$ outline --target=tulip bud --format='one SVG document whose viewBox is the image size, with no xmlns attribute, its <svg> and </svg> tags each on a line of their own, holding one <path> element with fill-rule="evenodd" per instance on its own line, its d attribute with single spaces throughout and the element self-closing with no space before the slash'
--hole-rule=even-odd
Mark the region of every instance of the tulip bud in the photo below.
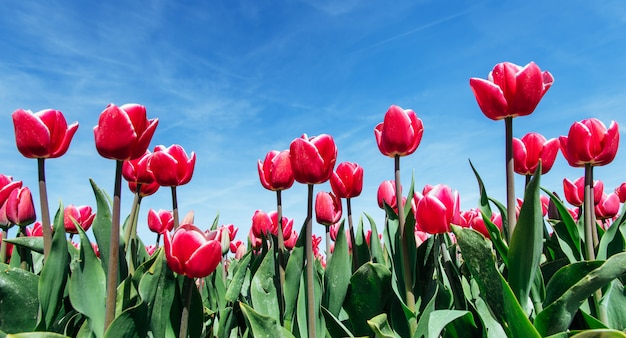
<svg viewBox="0 0 626 338">
<path fill-rule="evenodd" d="M 521 175 L 533 175 L 538 165 L 541 160 L 541 175 L 545 174 L 550 170 L 554 163 L 559 149 L 559 141 L 555 138 L 547 140 L 541 134 L 535 133 L 528 133 L 521 139 L 513 138 L 513 147 L 514 171 Z"/>
<path fill-rule="evenodd" d="M 338 198 L 352 198 L 360 195 L 363 187 L 363 168 L 356 163 L 348 162 L 344 162 L 339 164 L 331 176 L 330 181 L 331 189 Z"/>
<path fill-rule="evenodd" d="M 315 204 L 315 208 L 316 218 L 317 222 L 325 226 L 329 226 L 338 222 L 341 218 L 342 214 L 342 210 L 341 203 L 340 199 L 333 194 L 328 192 L 320 191 L 316 196 Z"/>
<path fill-rule="evenodd" d="M 21 187 L 13 190 L 5 203 L 6 209 L 6 216 L 9 222 L 16 224 L 19 226 L 26 226 L 35 222 L 36 218 L 35 209 L 31 193 L 28 187 Z"/>
<path fill-rule="evenodd" d="M 196 156 L 195 151 L 188 157 L 184 149 L 179 145 L 175 144 L 167 148 L 161 145 L 155 148 L 149 162 L 149 167 L 153 174 L 156 181 L 162 186 L 178 186 L 186 184 L 191 180 L 194 171 Z"/>
<path fill-rule="evenodd" d="M 423 132 L 423 125 L 421 120 L 417 116 L 413 110 L 403 110 L 400 106 L 392 105 L 385 114 L 384 121 L 376 126 L 374 131 L 377 144 L 381 153 L 386 156 L 393 157 L 397 155 L 404 156 L 412 154 L 417 148 L 421 140 Z"/>
</svg>

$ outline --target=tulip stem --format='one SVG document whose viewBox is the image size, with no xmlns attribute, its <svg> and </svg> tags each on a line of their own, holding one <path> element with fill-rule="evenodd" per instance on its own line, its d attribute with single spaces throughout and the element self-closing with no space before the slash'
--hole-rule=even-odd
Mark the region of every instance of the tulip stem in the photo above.
<svg viewBox="0 0 626 338">
<path fill-rule="evenodd" d="M 396 203 L 398 212 L 399 228 L 401 247 L 402 272 L 405 290 L 406 305 L 412 312 L 416 311 L 415 297 L 413 292 L 412 271 L 410 264 L 409 250 L 405 232 L 405 219 L 404 206 L 402 202 L 401 176 L 400 173 L 400 156 L 395 154 L 395 174 L 396 196 Z M 417 323 L 415 319 L 410 321 L 411 331 L 412 335 L 417 330 Z M 410 236 L 414 235 L 411 231 Z"/>
<path fill-rule="evenodd" d="M 120 220 L 121 194 L 121 181 L 123 160 L 116 160 L 116 166 L 114 192 L 111 233 L 110 240 L 110 247 L 107 278 L 107 292 L 106 303 L 105 324 L 104 328 L 105 332 L 115 317 L 117 286 L 119 263 Z"/>
<path fill-rule="evenodd" d="M 330 234 L 330 226 L 325 226 L 325 238 L 326 244 L 325 242 L 326 248 L 326 257 L 327 263 L 330 259 L 331 255 L 331 239 L 332 241 Z"/>
<path fill-rule="evenodd" d="M 42 225 L 42 229 L 44 241 L 44 263 L 47 258 L 51 249 L 52 234 L 51 227 L 51 223 L 49 213 L 49 208 L 47 194 L 45 175 L 45 158 L 38 158 L 38 172 L 39 190 L 41 211 Z"/>
<path fill-rule="evenodd" d="M 306 295 L 307 317 L 308 337 L 312 338 L 316 336 L 314 296 L 314 261 L 312 243 L 312 217 L 314 184 L 308 184 L 308 201 L 305 236 L 306 236 L 306 288 L 307 286 Z"/>
<path fill-rule="evenodd" d="M 277 204 L 278 230 L 277 229 L 278 252 L 277 254 L 278 258 L 278 272 L 279 276 L 278 295 L 279 306 L 280 320 L 281 324 L 284 324 L 284 317 L 283 319 L 285 305 L 283 293 L 285 281 L 285 264 L 284 260 L 285 252 L 284 236 L 283 232 L 282 215 L 282 198 L 281 189 L 276 191 Z"/>
<path fill-rule="evenodd" d="M 19 250 L 20 260 L 21 260 L 20 267 L 21 269 L 26 271 L 30 271 L 32 266 L 32 257 L 30 251 L 30 250 L 25 247 L 21 246 L 20 245 L 17 249 Z M 28 237 L 25 225 L 24 227 L 20 226 L 19 228 L 18 237 Z"/>
<path fill-rule="evenodd" d="M 173 223 L 174 221 L 173 228 L 174 230 L 178 228 L 180 224 L 179 223 L 178 205 L 177 200 L 176 186 L 172 186 L 171 189 L 172 198 L 173 210 Z"/>
<path fill-rule="evenodd" d="M 8 233 L 8 228 L 1 228 L 0 226 L 0 263 L 6 263 L 7 244 L 2 242 L 5 239 L 7 239 Z"/>
<path fill-rule="evenodd" d="M 351 246 L 354 246 L 356 242 L 355 240 L 355 236 L 353 228 L 352 212 L 351 207 L 351 198 L 346 198 L 347 219 L 348 219 L 349 230 L 350 242 Z M 358 268 L 358 263 L 357 250 L 352 250 L 352 267 L 354 273 Z"/>
<path fill-rule="evenodd" d="M 180 330 L 179 333 L 179 338 L 183 338 L 187 337 L 188 326 L 189 312 L 189 308 L 190 308 L 193 289 L 194 284 L 195 284 L 193 279 L 189 277 L 185 276 L 184 278 L 183 287 L 184 305 L 182 310 Z"/>
<path fill-rule="evenodd" d="M 516 200 L 515 195 L 514 172 L 514 165 L 512 145 L 513 133 L 513 118 L 509 116 L 505 118 L 505 135 L 506 169 L 506 183 L 507 205 L 507 232 L 509 243 L 510 243 L 516 224 Z"/>
</svg>

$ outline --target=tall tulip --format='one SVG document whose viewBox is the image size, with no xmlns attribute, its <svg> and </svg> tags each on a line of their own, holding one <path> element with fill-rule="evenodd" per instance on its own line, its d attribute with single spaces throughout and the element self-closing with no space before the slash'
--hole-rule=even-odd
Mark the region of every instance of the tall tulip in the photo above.
<svg viewBox="0 0 626 338">
<path fill-rule="evenodd" d="M 317 222 L 325 226 L 326 232 L 326 251 L 327 255 L 330 255 L 330 245 L 331 241 L 329 229 L 330 226 L 340 221 L 342 215 L 341 200 L 331 192 L 320 191 L 316 196 L 315 205 L 315 213 Z"/>
<path fill-rule="evenodd" d="M 539 161 L 541 161 L 541 175 L 546 174 L 552 168 L 559 150 L 559 141 L 555 138 L 548 140 L 542 135 L 538 133 L 532 132 L 523 136 L 521 139 L 513 138 L 514 171 L 520 175 L 524 175 L 528 177 L 535 172 Z"/>
<path fill-rule="evenodd" d="M 337 197 L 346 199 L 346 208 L 348 224 L 348 238 L 351 244 L 356 242 L 353 225 L 352 216 L 351 199 L 360 195 L 363 187 L 363 169 L 359 164 L 352 162 L 343 162 L 338 164 L 330 180 L 331 189 Z M 353 257 L 352 261 L 353 265 L 353 270 L 356 271 L 359 260 L 357 252 L 353 250 Z"/>
<path fill-rule="evenodd" d="M 64 208 L 64 226 L 66 233 L 74 234 L 78 233 L 75 222 L 81 226 L 83 230 L 87 231 L 91 226 L 96 215 L 92 212 L 92 208 L 88 205 L 80 206 L 76 206 L 71 204 Z"/>
<path fill-rule="evenodd" d="M 266 154 L 265 160 L 257 162 L 259 176 L 261 183 L 265 189 L 275 191 L 286 190 L 292 186 L 294 182 L 294 178 L 291 165 L 289 150 L 278 151 L 272 150 Z"/>
</svg>

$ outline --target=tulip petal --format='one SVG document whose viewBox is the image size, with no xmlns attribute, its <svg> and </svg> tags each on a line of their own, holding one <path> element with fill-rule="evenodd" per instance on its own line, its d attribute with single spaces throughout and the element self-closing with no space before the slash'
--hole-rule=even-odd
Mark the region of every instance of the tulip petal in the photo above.
<svg viewBox="0 0 626 338">
<path fill-rule="evenodd" d="M 602 150 L 596 157 L 594 161 L 594 165 L 604 165 L 609 163 L 613 161 L 616 155 L 618 149 L 619 143 L 619 131 L 618 124 L 614 121 L 612 121 L 604 137 L 603 141 Z"/>
<path fill-rule="evenodd" d="M 41 119 L 41 118 L 29 111 L 18 109 L 12 115 L 15 130 L 16 144 L 18 149 L 22 155 L 28 158 L 41 158 L 49 156 L 50 142 L 50 132 L 48 128 Z"/>
<path fill-rule="evenodd" d="M 514 137 L 512 140 L 512 146 L 514 162 L 514 171 L 518 174 L 523 175 L 527 175 L 530 171 L 527 166 L 527 154 L 526 147 L 523 141 Z"/>
<path fill-rule="evenodd" d="M 214 272 L 221 259 L 221 247 L 220 242 L 213 240 L 209 240 L 197 249 L 189 258 L 185 263 L 185 273 L 188 277 L 195 278 L 201 278 L 209 275 Z"/>
<path fill-rule="evenodd" d="M 129 116 L 118 107 L 111 103 L 101 114 L 99 118 L 98 123 L 94 128 L 95 143 L 98 153 L 105 158 L 120 160 L 127 160 L 131 159 L 131 155 L 137 138 L 136 134 Z"/>
<path fill-rule="evenodd" d="M 531 62 L 524 67 L 520 71 L 515 77 L 516 83 L 516 87 L 512 97 L 507 97 L 509 115 L 516 116 L 522 116 L 531 114 L 538 104 L 544 94 L 543 75 L 540 69 L 535 63 Z"/>
<path fill-rule="evenodd" d="M 480 108 L 485 116 L 493 120 L 497 120 L 504 119 L 507 115 L 507 102 L 501 89 L 501 88 L 492 82 L 484 79 L 476 78 L 470 78 L 470 85 Z"/>
</svg>

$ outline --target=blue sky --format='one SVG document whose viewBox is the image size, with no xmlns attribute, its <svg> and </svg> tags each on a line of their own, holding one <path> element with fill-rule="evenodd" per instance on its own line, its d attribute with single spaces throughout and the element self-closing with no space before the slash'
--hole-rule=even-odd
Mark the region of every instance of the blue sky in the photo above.
<svg viewBox="0 0 626 338">
<path fill-rule="evenodd" d="M 418 190 L 426 184 L 444 183 L 461 192 L 462 210 L 477 206 L 479 192 L 467 159 L 471 159 L 486 182 L 487 193 L 504 202 L 504 122 L 488 120 L 479 109 L 469 86 L 469 77 L 485 77 L 497 62 L 508 61 L 523 65 L 531 61 L 552 73 L 556 81 L 532 115 L 514 119 L 514 135 L 518 138 L 533 130 L 549 138 L 565 135 L 573 122 L 592 117 L 626 126 L 626 5 L 621 1 L 434 1 L 128 1 L 80 2 L 8 0 L 0 13 L 0 119 L 0 172 L 23 181 L 37 194 L 36 160 L 23 158 L 16 149 L 10 113 L 19 108 L 36 111 L 47 108 L 62 110 L 68 121 L 81 124 L 66 156 L 47 161 L 50 204 L 96 204 L 87 179 L 92 178 L 110 194 L 113 188 L 114 162 L 99 157 L 95 149 L 92 129 L 106 104 L 141 103 L 148 108 L 148 116 L 161 119 L 150 146 L 178 144 L 197 153 L 196 171 L 190 183 L 177 189 L 181 214 L 194 209 L 198 226 L 207 229 L 219 212 L 221 224 L 233 223 L 240 228 L 238 238 L 245 239 L 255 210 L 275 210 L 275 194 L 261 188 L 255 163 L 269 151 L 287 149 L 292 140 L 303 135 L 332 134 L 338 146 L 338 162 L 356 161 L 365 168 L 363 195 L 352 202 L 356 218 L 366 211 L 382 224 L 383 216 L 376 203 L 376 190 L 381 181 L 393 178 L 393 160 L 379 154 L 372 131 L 392 103 L 415 110 L 426 126 L 421 144 L 414 154 L 402 159 L 403 181 L 407 188 L 413 172 Z M 306 188 L 298 184 L 283 194 L 284 213 L 300 227 L 306 213 Z M 542 178 L 542 186 L 561 193 L 563 178 L 575 179 L 583 174 L 582 169 L 573 169 L 560 154 L 551 172 Z M 594 171 L 608 191 L 625 181 L 626 156 L 622 149 L 612 164 Z M 171 208 L 170 190 L 163 189 L 143 201 L 140 223 L 144 225 L 148 208 Z M 125 187 L 122 195 L 123 215 L 128 213 L 133 197 Z M 154 236 L 140 224 L 140 235 L 150 244 Z M 516 190 L 521 197 L 523 181 L 520 176 Z M 318 225 L 313 232 L 321 235 L 324 229 Z M 326 183 L 315 190 L 330 189 Z"/>
</svg>

